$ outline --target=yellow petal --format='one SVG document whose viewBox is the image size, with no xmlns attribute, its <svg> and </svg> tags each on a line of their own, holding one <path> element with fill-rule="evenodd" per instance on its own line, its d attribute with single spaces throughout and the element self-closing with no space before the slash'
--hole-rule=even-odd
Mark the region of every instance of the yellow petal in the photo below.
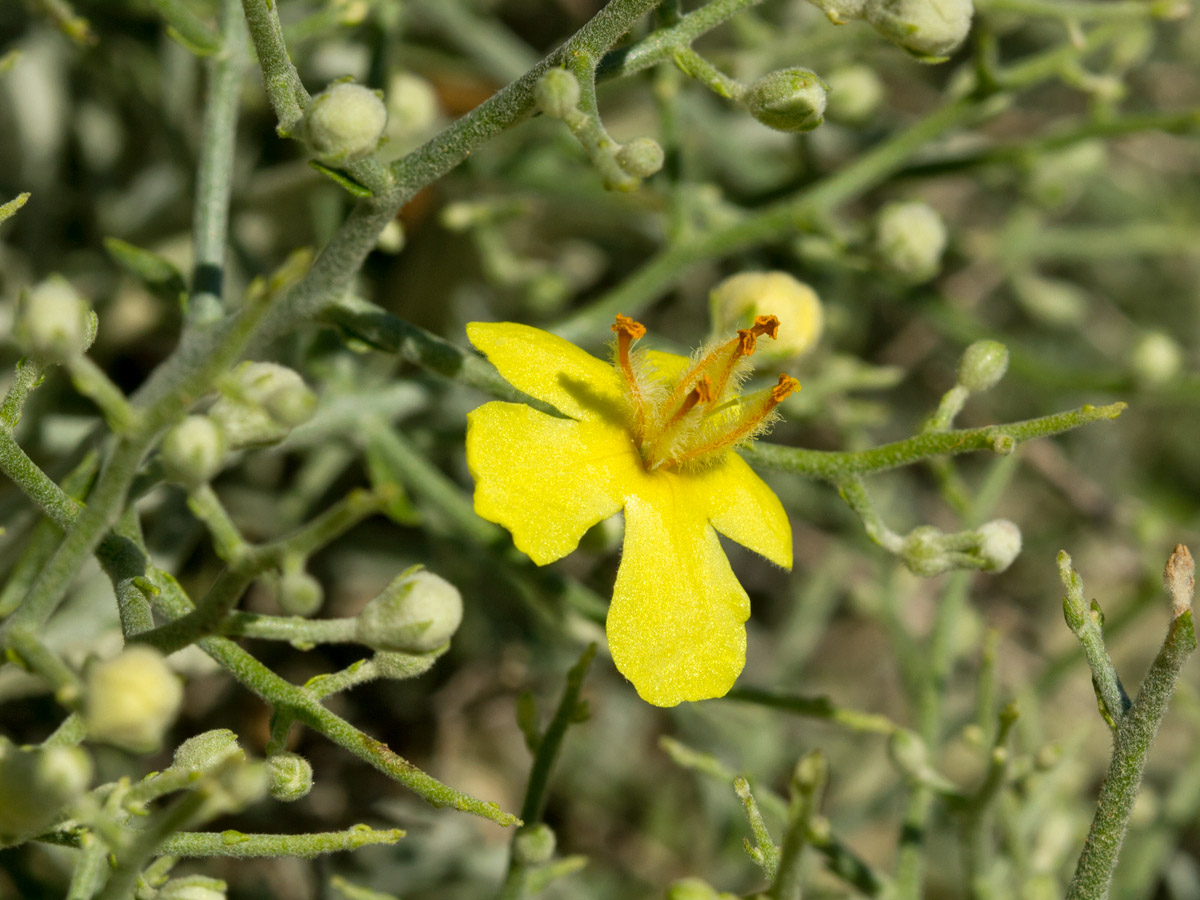
<svg viewBox="0 0 1200 900">
<path fill-rule="evenodd" d="M 516 388 L 554 407 L 564 414 L 577 419 L 603 417 L 615 423 L 622 421 L 623 397 L 619 379 L 612 365 L 593 356 L 566 340 L 543 330 L 516 323 L 491 323 L 473 322 L 466 326 L 467 335 L 474 346 L 484 353 L 505 379 Z"/>
<path fill-rule="evenodd" d="M 793 561 L 792 533 L 787 515 L 777 496 L 740 456 L 729 451 L 720 463 L 692 474 L 694 496 L 702 498 L 707 507 L 708 520 L 720 533 L 785 568 L 790 569 Z"/>
<path fill-rule="evenodd" d="M 749 615 L 749 599 L 734 576 L 714 530 L 708 524 L 703 510 L 681 478 L 669 473 L 644 477 L 626 502 L 624 547 L 607 621 L 608 642 L 616 667 L 631 681 L 644 701 L 660 706 L 721 696 L 729 690 L 744 666 L 746 638 L 744 624 Z"/>
<path fill-rule="evenodd" d="M 636 452 L 625 431 L 600 419 L 582 421 L 556 418 L 521 404 L 490 402 L 469 414 L 466 441 L 467 464 L 476 482 L 474 502 L 477 515 L 508 528 L 517 547 L 541 566 L 571 553 L 587 529 L 621 510 L 625 486 L 641 469 Z"/>
</svg>

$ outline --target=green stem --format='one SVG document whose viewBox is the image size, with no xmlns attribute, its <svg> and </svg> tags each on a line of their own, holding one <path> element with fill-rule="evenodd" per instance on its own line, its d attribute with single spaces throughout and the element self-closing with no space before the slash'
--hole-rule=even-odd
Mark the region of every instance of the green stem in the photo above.
<svg viewBox="0 0 1200 900">
<path fill-rule="evenodd" d="M 1090 606 L 1084 598 L 1084 587 L 1082 579 L 1072 566 L 1070 556 L 1064 551 L 1060 551 L 1057 559 L 1060 576 L 1067 593 L 1063 601 L 1064 618 L 1079 641 L 1092 674 L 1094 688 L 1104 717 L 1115 731 L 1118 722 L 1130 706 L 1130 701 L 1121 683 L 1104 643 L 1101 611 L 1094 600 Z"/>
<path fill-rule="evenodd" d="M 1192 612 L 1190 608 L 1173 618 L 1165 640 L 1144 681 L 1137 698 L 1122 718 L 1114 735 L 1114 752 L 1101 790 L 1096 813 L 1074 876 L 1067 891 L 1066 900 L 1103 900 L 1108 897 L 1114 871 L 1140 785 L 1149 751 L 1160 725 L 1183 664 L 1196 646 Z"/>
<path fill-rule="evenodd" d="M 1022 15 L 1074 21 L 1113 21 L 1142 20 L 1165 17 L 1171 7 L 1178 7 L 1173 3 L 1149 3 L 1142 0 L 1120 0 L 1116 2 L 1096 3 L 1085 0 L 976 0 L 978 9 L 984 12 L 997 11 Z"/>
<path fill-rule="evenodd" d="M 763 0 L 713 0 L 683 17 L 670 27 L 658 29 L 630 46 L 611 51 L 601 61 L 597 75 L 603 79 L 629 76 L 665 61 L 670 60 L 677 49 L 689 47 L 699 37 L 742 11 L 758 4 Z"/>
<path fill-rule="evenodd" d="M 181 41 L 186 47 L 200 54 L 214 54 L 222 49 L 221 39 L 207 23 L 195 14 L 189 6 L 179 0 L 150 0 L 151 4 L 168 25 L 168 32 Z"/>
<path fill-rule="evenodd" d="M 223 619 L 220 628 L 221 634 L 232 637 L 238 636 L 266 640 L 286 641 L 295 644 L 356 643 L 355 628 L 356 618 L 308 619 L 297 616 L 284 616 L 264 615 L 241 612 L 232 612 Z"/>
<path fill-rule="evenodd" d="M 213 832 L 185 832 L 172 835 L 161 843 L 160 852 L 179 857 L 286 857 L 313 858 L 322 854 L 356 849 L 366 846 L 395 843 L 406 835 L 402 829 L 375 830 L 365 825 L 355 825 L 343 831 L 296 834 L 247 834 L 235 831 Z"/>
<path fill-rule="evenodd" d="M 190 325 L 211 323 L 221 316 L 229 212 L 233 178 L 236 129 L 242 79 L 246 60 L 245 25 L 238 0 L 222 0 L 220 16 L 220 53 L 209 62 L 207 100 L 205 106 L 192 226 L 194 263 L 191 295 L 188 302 L 187 315 Z"/>
<path fill-rule="evenodd" d="M 3 400 L 0 404 L 0 430 L 8 434 L 14 432 L 20 421 L 24 405 L 31 392 L 41 384 L 45 371 L 45 365 L 27 358 L 22 358 L 17 362 L 13 381 L 6 392 Z"/>
<path fill-rule="evenodd" d="M 987 450 L 1007 455 L 1018 445 L 1027 441 L 1062 433 L 1096 421 L 1117 418 L 1127 405 L 1119 402 L 1102 406 L 1085 405 L 1075 410 L 1002 425 L 923 434 L 863 451 L 843 452 L 805 450 L 760 442 L 738 450 L 748 461 L 763 468 L 779 470 L 837 483 L 849 477 L 884 471 L 932 457 Z"/>
<path fill-rule="evenodd" d="M 310 97 L 288 55 L 281 26 L 272 0 L 242 0 L 242 7 L 264 76 L 264 85 L 270 102 L 278 120 L 280 134 L 287 134 L 293 131 L 302 116 Z"/>
</svg>

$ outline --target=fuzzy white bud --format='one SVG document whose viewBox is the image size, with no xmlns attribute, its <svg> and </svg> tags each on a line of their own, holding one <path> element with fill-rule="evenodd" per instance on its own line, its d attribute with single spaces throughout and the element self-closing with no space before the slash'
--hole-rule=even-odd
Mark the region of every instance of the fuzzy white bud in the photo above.
<svg viewBox="0 0 1200 900">
<path fill-rule="evenodd" d="M 331 86 L 311 100 L 304 117 L 304 134 L 314 157 L 326 165 L 337 166 L 366 157 L 376 150 L 383 136 L 387 120 L 387 109 L 378 92 L 357 84 L 345 82 Z"/>
<path fill-rule="evenodd" d="M 182 685 L 159 652 L 149 647 L 134 645 L 113 658 L 97 662 L 87 670 L 86 679 L 84 722 L 90 739 L 111 744 L 136 752 L 151 752 L 159 746 L 165 732 L 173 723 L 182 701 Z"/>
<path fill-rule="evenodd" d="M 222 387 L 223 394 L 209 411 L 209 415 L 221 428 L 233 448 L 272 443 L 282 439 L 295 427 L 311 418 L 317 404 L 317 396 L 304 382 L 299 374 L 285 366 L 268 362 L 244 362 L 235 369 L 228 383 Z"/>
<path fill-rule="evenodd" d="M 462 618 L 462 600 L 459 591 L 445 579 L 422 569 L 410 569 L 396 578 L 377 596 L 370 601 L 357 618 L 356 638 L 364 644 L 379 650 L 422 653 L 434 650 L 447 642 L 458 628 Z"/>
<path fill-rule="evenodd" d="M 19 301 L 13 328 L 14 337 L 24 352 L 37 361 L 47 364 L 60 364 L 83 354 L 95 339 L 97 328 L 97 319 L 87 302 L 67 280 L 56 277 L 48 279 L 22 295 Z"/>
<path fill-rule="evenodd" d="M 933 60 L 944 58 L 956 50 L 965 39 L 970 29 L 973 12 L 973 0 L 868 0 L 863 11 L 865 17 L 880 34 L 917 56 Z"/>
<path fill-rule="evenodd" d="M 77 747 L 20 748 L 0 736 L 0 847 L 17 843 L 44 830 L 58 818 L 64 806 L 80 796 L 86 788 L 92 776 L 92 764 L 85 752 Z"/>
<path fill-rule="evenodd" d="M 825 78 L 828 90 L 828 115 L 835 120 L 850 124 L 864 123 L 877 111 L 884 97 L 883 83 L 873 68 L 863 64 L 852 64 L 832 71 Z"/>
<path fill-rule="evenodd" d="M 647 137 L 641 137 L 630 141 L 621 147 L 616 156 L 619 166 L 628 174 L 637 178 L 647 178 L 658 172 L 662 167 L 664 160 L 664 151 L 657 141 Z"/>
<path fill-rule="evenodd" d="M 929 205 L 919 202 L 896 202 L 885 205 L 876 219 L 876 252 L 887 269 L 907 282 L 915 284 L 927 281 L 938 273 L 947 240 L 947 232 L 941 216 Z"/>
<path fill-rule="evenodd" d="M 1007 370 L 1009 358 L 1008 349 L 1004 344 L 991 340 L 981 340 L 973 343 L 967 347 L 959 361 L 957 375 L 959 384 L 972 393 L 982 392 L 990 389 L 1001 379 Z"/>
<path fill-rule="evenodd" d="M 773 129 L 785 132 L 800 132 L 812 130 L 822 123 L 826 104 L 826 85 L 813 71 L 804 68 L 792 67 L 767 74 L 754 82 L 746 92 L 744 100 L 747 109 L 756 120 Z"/>
<path fill-rule="evenodd" d="M 1138 379 L 1148 385 L 1160 385 L 1173 379 L 1182 368 L 1183 354 L 1179 345 L 1171 336 L 1159 331 L 1151 331 L 1143 334 L 1135 344 L 1129 356 L 1129 365 Z"/>
<path fill-rule="evenodd" d="M 301 799 L 311 791 L 313 784 L 313 770 L 311 764 L 301 755 L 291 752 L 283 752 L 269 756 L 266 761 L 269 793 L 273 799 L 283 802 L 290 802 Z"/>
<path fill-rule="evenodd" d="M 219 425 L 211 417 L 200 415 L 191 415 L 169 430 L 164 437 L 160 449 L 160 458 L 168 479 L 189 487 L 206 483 L 221 470 L 227 447 L 225 437 Z"/>
<path fill-rule="evenodd" d="M 320 608 L 324 598 L 323 587 L 316 578 L 304 571 L 284 572 L 276 586 L 276 597 L 281 607 L 291 615 L 307 617 L 314 615 Z"/>
<path fill-rule="evenodd" d="M 986 523 L 976 530 L 978 541 L 977 553 L 982 562 L 981 569 L 987 572 L 1001 572 L 1008 568 L 1019 554 L 1022 546 L 1022 537 L 1019 527 L 1014 523 L 1005 519 L 998 519 Z"/>
<path fill-rule="evenodd" d="M 553 118 L 564 119 L 576 110 L 580 97 L 580 88 L 577 78 L 570 72 L 561 68 L 551 68 L 541 76 L 534 89 L 534 100 L 539 110 L 544 114 Z"/>
</svg>

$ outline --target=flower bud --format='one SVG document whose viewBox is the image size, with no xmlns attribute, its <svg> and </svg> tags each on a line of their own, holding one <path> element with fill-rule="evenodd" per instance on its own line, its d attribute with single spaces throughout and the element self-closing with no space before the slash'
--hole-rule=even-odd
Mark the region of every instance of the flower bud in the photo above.
<svg viewBox="0 0 1200 900">
<path fill-rule="evenodd" d="M 291 572 L 285 572 L 280 578 L 276 586 L 276 597 L 281 607 L 291 615 L 307 617 L 314 615 L 320 608 L 324 597 L 323 587 L 318 580 L 303 570 Z"/>
<path fill-rule="evenodd" d="M 200 415 L 191 415 L 169 430 L 164 437 L 160 449 L 160 459 L 167 476 L 172 481 L 191 487 L 206 483 L 220 471 L 227 448 L 225 437 L 219 425 L 211 417 Z"/>
<path fill-rule="evenodd" d="M 1031 198 L 1046 209 L 1061 211 L 1073 205 L 1080 197 L 1090 181 L 1104 172 L 1107 165 L 1108 151 L 1104 141 L 1098 139 L 1079 142 L 1056 152 L 1040 153 L 1031 159 L 1026 189 Z"/>
<path fill-rule="evenodd" d="M 311 764 L 304 757 L 292 752 L 284 752 L 270 755 L 266 761 L 268 780 L 268 789 L 271 797 L 282 802 L 289 802 L 301 799 L 311 791 L 313 784 L 313 770 Z"/>
<path fill-rule="evenodd" d="M 14 338 L 24 352 L 37 361 L 47 364 L 61 364 L 83 354 L 95 339 L 98 321 L 85 299 L 64 279 L 55 277 L 46 280 L 21 295 L 13 325 Z"/>
<path fill-rule="evenodd" d="M 714 287 L 709 296 L 713 332 L 724 334 L 750 327 L 756 316 L 773 315 L 780 321 L 776 339 L 758 342 L 756 354 L 766 361 L 780 361 L 800 356 L 816 345 L 823 328 L 823 310 L 820 300 L 812 288 L 784 271 L 740 273 L 727 278 Z"/>
<path fill-rule="evenodd" d="M 658 172 L 662 168 L 664 160 L 664 151 L 657 141 L 647 137 L 641 137 L 633 140 L 622 146 L 616 157 L 619 166 L 628 174 L 637 178 L 647 178 Z"/>
<path fill-rule="evenodd" d="M 516 862 L 527 866 L 544 864 L 552 858 L 556 847 L 556 836 L 553 830 L 542 822 L 521 829 L 515 838 L 513 846 L 513 855 Z"/>
<path fill-rule="evenodd" d="M 377 596 L 370 601 L 357 618 L 356 637 L 361 643 L 379 650 L 415 652 L 426 652 L 434 650 L 447 642 L 458 628 L 462 618 L 462 600 L 458 589 L 442 578 L 423 569 L 410 569 L 398 576 Z"/>
<path fill-rule="evenodd" d="M 939 214 L 932 207 L 920 202 L 896 202 L 885 205 L 876 219 L 876 252 L 887 269 L 907 282 L 917 284 L 931 279 L 938 273 L 947 240 L 946 228 Z"/>
<path fill-rule="evenodd" d="M 982 392 L 990 389 L 1001 379 L 1007 370 L 1009 358 L 1007 347 L 999 342 L 990 340 L 981 340 L 973 343 L 966 348 L 958 364 L 958 383 L 972 393 Z"/>
<path fill-rule="evenodd" d="M 826 104 L 826 86 L 816 74 L 808 69 L 794 67 L 769 73 L 755 81 L 746 92 L 744 102 L 751 115 L 761 123 L 773 129 L 786 132 L 801 132 L 814 129 L 821 124 Z"/>
<path fill-rule="evenodd" d="M 1076 327 L 1082 324 L 1088 313 L 1089 301 L 1087 293 L 1075 284 L 1064 280 L 1048 278 L 1032 273 L 1025 273 L 1014 278 L 1013 287 L 1016 298 L 1027 312 L 1047 324 L 1060 327 Z"/>
<path fill-rule="evenodd" d="M 387 83 L 386 100 L 388 123 L 387 133 L 394 139 L 403 140 L 427 134 L 437 124 L 441 111 L 436 89 L 428 80 L 414 73 L 401 71 L 392 74 Z"/>
<path fill-rule="evenodd" d="M 64 807 L 83 793 L 92 777 L 92 764 L 86 753 L 78 747 L 20 748 L 0 736 L 0 847 L 15 844 L 46 829 L 59 817 Z"/>
<path fill-rule="evenodd" d="M 313 98 L 304 115 L 304 135 L 315 158 L 323 164 L 337 166 L 366 157 L 376 150 L 383 136 L 387 118 L 387 109 L 378 93 L 358 84 L 344 82 L 331 86 Z"/>
<path fill-rule="evenodd" d="M 973 13 L 973 0 L 868 0 L 864 9 L 865 17 L 880 34 L 917 56 L 933 60 L 947 56 L 960 46 L 969 32 Z"/>
<path fill-rule="evenodd" d="M 575 76 L 570 72 L 561 68 L 551 68 L 541 76 L 534 89 L 534 100 L 539 110 L 544 114 L 553 118 L 564 119 L 577 109 L 580 93 L 580 86 Z"/>
<path fill-rule="evenodd" d="M 922 526 L 912 530 L 905 538 L 901 548 L 900 555 L 907 568 L 916 575 L 933 576 L 945 571 L 950 567 L 943 544 L 944 534 L 941 530 L 933 526 Z"/>
<path fill-rule="evenodd" d="M 719 896 L 718 892 L 708 884 L 699 878 L 690 877 L 675 881 L 669 887 L 666 893 L 666 900 L 718 900 Z"/>
<path fill-rule="evenodd" d="M 195 772 L 205 772 L 218 768 L 231 760 L 242 760 L 246 757 L 238 742 L 237 735 L 229 729 L 216 729 L 196 735 L 180 744 L 175 751 L 172 760 L 172 767 Z"/>
<path fill-rule="evenodd" d="M 159 746 L 165 732 L 173 722 L 182 701 L 182 688 L 179 680 L 169 668 L 162 654 L 150 647 L 134 645 L 112 658 L 95 663 L 86 673 L 86 698 L 84 721 L 90 739 L 115 745 L 134 752 L 151 752 Z"/>
<path fill-rule="evenodd" d="M 1180 371 L 1183 361 L 1182 352 L 1177 342 L 1167 334 L 1157 331 L 1151 331 L 1142 335 L 1134 346 L 1129 357 L 1129 364 L 1136 377 L 1146 385 L 1160 385 L 1174 378 Z"/>
<path fill-rule="evenodd" d="M 1019 527 L 1014 523 L 1005 519 L 998 519 L 986 523 L 976 530 L 978 544 L 976 553 L 980 557 L 982 570 L 988 572 L 1001 572 L 1008 568 L 1019 554 L 1022 546 L 1022 537 Z"/>
<path fill-rule="evenodd" d="M 826 77 L 828 93 L 828 113 L 830 117 L 848 124 L 862 124 L 876 112 L 884 97 L 883 83 L 872 67 L 862 64 L 851 64 L 835 70 Z"/>
<path fill-rule="evenodd" d="M 227 886 L 225 882 L 217 879 L 199 875 L 192 875 L 171 879 L 162 886 L 155 895 L 156 900 L 226 900 Z"/>
<path fill-rule="evenodd" d="M 298 373 L 284 366 L 267 362 L 245 362 L 235 369 L 227 385 L 223 388 L 224 396 L 220 397 L 210 410 L 209 415 L 222 429 L 231 447 L 236 448 L 271 443 L 282 439 L 296 426 L 308 420 L 316 409 L 317 398 Z"/>
</svg>

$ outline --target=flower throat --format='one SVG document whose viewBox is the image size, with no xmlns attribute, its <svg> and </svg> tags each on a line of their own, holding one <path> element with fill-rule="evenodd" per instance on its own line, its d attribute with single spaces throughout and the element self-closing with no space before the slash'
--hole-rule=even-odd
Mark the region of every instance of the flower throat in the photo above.
<svg viewBox="0 0 1200 900">
<path fill-rule="evenodd" d="M 718 460 L 728 450 L 752 439 L 767 430 L 778 416 L 775 407 L 800 386 L 794 378 L 782 373 L 776 386 L 741 397 L 739 388 L 752 369 L 749 358 L 754 353 L 758 337 L 775 338 L 780 324 L 775 316 L 757 316 L 750 328 L 739 330 L 736 337 L 701 353 L 686 366 L 677 378 L 663 378 L 645 353 L 632 348 L 647 330 L 628 316 L 618 315 L 612 329 L 617 335 L 614 364 L 622 382 L 628 406 L 629 427 L 646 469 L 695 469 Z"/>
</svg>

